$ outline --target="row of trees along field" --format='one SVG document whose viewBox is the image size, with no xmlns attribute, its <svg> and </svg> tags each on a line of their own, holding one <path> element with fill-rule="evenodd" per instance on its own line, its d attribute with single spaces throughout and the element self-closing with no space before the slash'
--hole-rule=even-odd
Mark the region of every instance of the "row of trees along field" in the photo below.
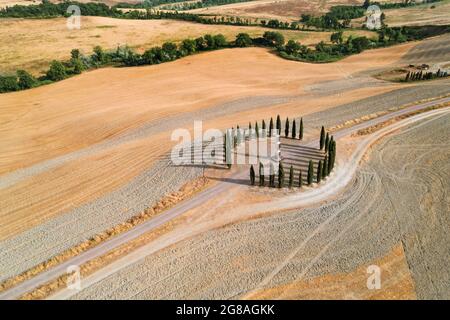
<svg viewBox="0 0 450 320">
<path fill-rule="evenodd" d="M 340 5 L 331 7 L 329 12 L 322 16 L 302 15 L 299 21 L 295 21 L 291 22 L 274 19 L 267 20 L 263 19 L 245 18 L 229 16 L 218 16 L 206 14 L 201 14 L 189 13 L 176 10 L 168 11 L 154 8 L 162 4 L 173 3 L 177 5 L 181 0 L 148 0 L 134 4 L 120 3 L 114 6 L 110 7 L 102 3 L 81 3 L 74 1 L 66 1 L 54 4 L 47 0 L 43 0 L 42 4 L 24 6 L 22 5 L 16 5 L 4 8 L 0 10 L 0 17 L 37 17 L 44 18 L 62 16 L 70 16 L 66 9 L 71 5 L 76 5 L 80 7 L 82 15 L 89 16 L 105 16 L 117 18 L 132 19 L 172 19 L 188 21 L 206 24 L 220 24 L 244 26 L 261 26 L 271 28 L 280 29 L 309 30 L 314 31 L 319 29 L 324 30 L 332 30 L 346 28 L 350 26 L 351 19 L 364 16 L 366 9 L 371 3 L 367 1 L 361 6 L 350 6 Z M 221 5 L 229 3 L 247 1 L 249 0 L 204 0 L 197 2 L 179 4 L 181 6 L 206 6 Z M 125 11 L 119 10 L 120 8 L 143 9 L 147 10 L 131 10 Z M 378 4 L 383 8 L 386 4 Z M 440 0 L 432 0 L 429 2 L 435 2 Z"/>
<path fill-rule="evenodd" d="M 319 183 L 331 173 L 335 165 L 336 153 L 336 142 L 332 136 L 330 137 L 329 133 L 325 131 L 324 127 L 322 127 L 320 135 L 320 150 L 325 150 L 325 155 L 323 161 L 320 159 L 315 170 L 313 160 L 309 160 L 308 168 L 306 176 L 306 184 L 311 185 L 314 181 Z M 282 161 L 280 160 L 278 170 L 278 183 L 275 182 L 275 170 L 273 162 L 270 164 L 268 182 L 268 187 L 274 187 L 283 188 L 286 183 L 286 175 Z M 303 185 L 303 178 L 302 171 L 300 168 L 297 173 L 292 164 L 289 169 L 289 175 L 287 180 L 289 188 L 294 187 L 295 181 L 295 177 L 298 177 L 297 186 L 301 188 Z M 260 161 L 258 170 L 259 172 L 259 186 L 266 186 L 264 171 L 264 165 Z M 256 185 L 256 174 L 253 164 L 250 167 L 250 185 Z M 288 125 L 285 129 L 285 138 L 289 137 L 289 129 Z M 294 130 L 295 120 L 293 121 L 292 133 Z M 292 134 L 292 137 L 295 138 L 296 134 Z M 288 118 L 285 123 L 289 123 Z"/>
<path fill-rule="evenodd" d="M 62 80 L 73 75 L 79 74 L 85 70 L 107 66 L 127 66 L 150 65 L 172 61 L 199 52 L 224 48 L 258 46 L 273 48 L 283 58 L 293 60 L 311 62 L 328 62 L 335 61 L 349 55 L 361 52 L 366 49 L 382 47 L 410 40 L 416 40 L 450 31 L 450 26 L 431 26 L 427 27 L 416 27 L 386 28 L 380 31 L 378 40 L 369 39 L 365 37 L 348 37 L 345 41 L 342 30 L 332 34 L 330 39 L 331 43 L 320 42 L 314 49 L 303 45 L 293 40 L 286 42 L 283 34 L 275 31 L 266 31 L 262 37 L 252 38 L 247 33 L 239 33 L 233 42 L 228 42 L 223 35 L 207 35 L 193 39 L 186 39 L 179 43 L 167 42 L 160 46 L 156 46 L 147 50 L 142 54 L 137 53 L 127 46 L 120 46 L 113 50 L 105 50 L 99 46 L 94 47 L 92 55 L 85 55 L 77 49 L 72 49 L 70 61 L 52 61 L 48 70 L 44 75 L 36 78 L 24 70 L 19 70 L 13 75 L 0 75 L 0 93 L 22 90 Z"/>
<path fill-rule="evenodd" d="M 426 80 L 430 80 L 438 78 L 448 77 L 449 76 L 447 71 L 441 71 L 441 69 L 434 73 L 432 72 L 422 72 L 424 71 L 411 72 L 411 71 L 406 74 L 404 81 L 406 82 L 419 81 Z"/>
</svg>

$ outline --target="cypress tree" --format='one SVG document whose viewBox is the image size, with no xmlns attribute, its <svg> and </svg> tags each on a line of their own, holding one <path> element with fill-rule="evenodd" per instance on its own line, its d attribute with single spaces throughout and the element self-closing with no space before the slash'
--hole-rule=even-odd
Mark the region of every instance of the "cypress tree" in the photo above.
<svg viewBox="0 0 450 320">
<path fill-rule="evenodd" d="M 408 82 L 409 82 L 411 74 L 409 73 L 411 72 L 408 72 L 405 78 L 405 81 Z"/>
<path fill-rule="evenodd" d="M 293 187 L 294 179 L 294 170 L 293 165 L 291 165 L 289 175 L 289 188 L 292 188 Z"/>
<path fill-rule="evenodd" d="M 278 188 L 283 188 L 284 184 L 285 175 L 283 166 L 281 160 L 279 163 L 278 180 Z"/>
<path fill-rule="evenodd" d="M 296 137 L 297 132 L 296 125 L 296 121 L 294 118 L 292 126 L 292 138 L 295 139 Z"/>
<path fill-rule="evenodd" d="M 256 137 L 259 138 L 259 128 L 257 120 L 255 124 Z"/>
<path fill-rule="evenodd" d="M 237 128 L 236 141 L 236 145 L 240 145 L 242 141 L 242 133 L 240 128 L 239 127 L 238 125 Z"/>
<path fill-rule="evenodd" d="M 327 152 L 329 147 L 329 134 L 327 131 L 325 139 L 325 152 Z"/>
<path fill-rule="evenodd" d="M 275 176 L 273 163 L 271 163 L 270 165 L 270 169 L 269 186 L 271 187 L 275 187 Z"/>
<path fill-rule="evenodd" d="M 279 115 L 277 115 L 276 124 L 276 128 L 279 136 L 280 134 L 281 136 L 281 120 Z"/>
<path fill-rule="evenodd" d="M 232 165 L 231 161 L 232 143 L 232 138 L 229 130 L 227 130 L 225 137 L 224 146 L 225 144 L 225 158 L 227 167 L 230 169 Z"/>
<path fill-rule="evenodd" d="M 323 167 L 322 172 L 322 178 L 326 178 L 324 177 L 328 176 L 328 156 L 326 155 L 324 159 Z"/>
<path fill-rule="evenodd" d="M 322 126 L 320 134 L 320 149 L 321 151 L 324 147 L 325 139 L 325 131 L 324 126 Z"/>
<path fill-rule="evenodd" d="M 320 183 L 321 182 L 322 174 L 322 160 L 319 160 L 318 166 L 317 169 L 317 173 L 316 177 L 317 183 Z"/>
<path fill-rule="evenodd" d="M 264 186 L 265 182 L 264 179 L 264 167 L 262 163 L 260 161 L 259 168 L 259 186 Z"/>
<path fill-rule="evenodd" d="M 303 184 L 302 172 L 300 169 L 299 176 L 299 188 L 302 188 Z"/>
<path fill-rule="evenodd" d="M 269 126 L 269 137 L 273 136 L 272 135 L 273 127 L 273 118 L 271 118 Z"/>
<path fill-rule="evenodd" d="M 289 129 L 290 123 L 289 125 L 289 120 L 290 119 L 286 118 L 285 127 L 285 137 L 288 138 L 289 134 Z"/>
<path fill-rule="evenodd" d="M 311 160 L 310 159 L 309 164 L 308 170 L 307 181 L 308 185 L 311 185 L 313 181 L 314 170 L 313 165 L 313 161 Z"/>
<path fill-rule="evenodd" d="M 255 173 L 253 165 L 251 165 L 250 170 L 250 181 L 251 185 L 253 185 L 254 187 L 255 183 Z"/>
<path fill-rule="evenodd" d="M 299 139 L 302 140 L 303 138 L 304 125 L 303 124 L 303 120 L 301 117 L 300 122 L 299 135 Z"/>
<path fill-rule="evenodd" d="M 335 161 L 336 161 L 336 141 L 333 141 L 333 160 L 331 164 L 331 170 L 333 170 Z"/>
</svg>

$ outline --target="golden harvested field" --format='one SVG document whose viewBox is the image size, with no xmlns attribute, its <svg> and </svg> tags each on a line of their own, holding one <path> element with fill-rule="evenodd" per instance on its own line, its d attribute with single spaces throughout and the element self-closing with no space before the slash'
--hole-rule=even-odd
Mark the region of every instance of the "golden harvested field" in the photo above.
<svg viewBox="0 0 450 320">
<path fill-rule="evenodd" d="M 350 74 L 394 63 L 415 44 L 406 44 L 392 48 L 369 51 L 332 64 L 320 65 L 301 63 L 283 60 L 263 49 L 256 48 L 224 50 L 196 55 L 162 65 L 131 68 L 108 68 L 85 73 L 79 76 L 53 84 L 25 91 L 0 95 L 0 121 L 1 125 L 0 144 L 2 155 L 0 162 L 0 173 L 5 173 L 84 148 L 148 123 L 155 123 L 174 115 L 181 116 L 216 105 L 250 96 L 301 95 L 305 87 L 319 82 L 344 79 Z M 2 207 L 8 208 L 0 233 L 4 236 L 11 235 L 37 224 L 57 214 L 78 206 L 118 187 L 150 166 L 160 156 L 170 149 L 170 127 L 155 134 L 108 147 L 95 153 L 66 163 L 53 170 L 42 172 L 0 191 L 0 199 L 4 199 Z M 258 116 L 268 118 L 276 112 L 286 115 L 293 114 L 306 114 L 395 89 L 397 85 L 380 87 L 347 88 L 345 95 L 339 93 L 317 97 L 305 95 L 300 106 L 296 101 L 281 105 L 273 104 L 258 109 Z M 254 113 L 249 109 L 205 121 L 204 127 L 224 128 L 254 119 Z"/>
<path fill-rule="evenodd" d="M 140 51 L 156 45 L 160 45 L 166 41 L 178 42 L 186 38 L 193 38 L 209 33 L 222 33 L 231 41 L 239 32 L 247 32 L 253 37 L 261 35 L 269 29 L 254 27 L 219 26 L 198 24 L 187 22 L 171 20 L 135 20 L 117 19 L 102 17 L 82 17 L 80 30 L 70 30 L 66 28 L 66 22 L 65 18 L 47 19 L 0 19 L 0 43 L 8 43 L 8 46 L 0 46 L 0 72 L 13 72 L 20 68 L 36 73 L 45 70 L 52 59 L 69 59 L 71 49 L 78 48 L 87 53 L 91 53 L 93 47 L 98 45 L 111 49 L 126 44 Z M 316 32 L 282 31 L 287 39 L 293 39 L 305 44 L 314 44 L 322 41 L 329 41 L 331 32 Z M 370 36 L 374 33 L 363 31 L 352 31 L 347 34 L 357 33 Z"/>
</svg>

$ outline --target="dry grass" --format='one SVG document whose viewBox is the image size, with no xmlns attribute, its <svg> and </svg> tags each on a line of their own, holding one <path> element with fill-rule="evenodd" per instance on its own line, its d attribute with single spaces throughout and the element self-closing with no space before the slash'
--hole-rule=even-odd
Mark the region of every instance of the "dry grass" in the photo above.
<svg viewBox="0 0 450 320">
<path fill-rule="evenodd" d="M 377 300 L 392 299 L 417 299 L 414 286 L 414 282 L 409 271 L 404 250 L 401 243 L 385 256 L 371 263 L 360 266 L 353 271 L 346 274 L 331 274 L 287 284 L 276 287 L 258 291 L 251 299 L 274 299 L 278 298 L 287 299 L 369 299 Z M 366 285 L 368 276 L 366 268 L 370 265 L 376 265 L 380 267 L 382 279 L 382 286 L 380 290 L 369 290 Z"/>
<path fill-rule="evenodd" d="M 417 25 L 446 25 L 450 24 L 450 0 L 443 0 L 445 1 L 406 8 L 385 10 L 386 18 L 386 23 L 390 26 Z"/>
<path fill-rule="evenodd" d="M 445 103 L 447 104 L 442 104 L 429 107 L 413 112 L 403 115 L 394 118 L 378 124 L 364 129 L 359 130 L 353 135 L 356 136 L 362 136 L 367 135 L 379 130 L 396 122 L 410 117 L 419 114 L 433 110 L 450 106 L 450 103 Z"/>
<path fill-rule="evenodd" d="M 10 7 L 16 5 L 30 5 L 39 4 L 42 2 L 39 0 L 0 0 L 0 10 L 1 8 Z"/>
<path fill-rule="evenodd" d="M 285 20 L 299 20 L 300 14 L 321 14 L 327 12 L 330 6 L 341 4 L 353 4 L 361 2 L 357 0 L 334 0 L 330 1 L 314 0 L 280 0 L 276 1 L 272 0 L 260 0 L 258 1 L 253 1 L 213 7 L 191 10 L 191 12 L 214 14 L 227 15 L 256 18 L 275 18 Z"/>
<path fill-rule="evenodd" d="M 174 206 L 178 203 L 192 196 L 208 186 L 210 181 L 205 178 L 199 178 L 184 185 L 179 191 L 171 193 L 163 198 L 157 203 L 143 212 L 122 223 L 100 233 L 70 249 L 65 251 L 54 257 L 13 278 L 7 280 L 0 284 L 0 292 L 8 289 L 30 278 L 87 250 L 119 234 L 123 233 L 155 216 L 160 213 Z M 120 251 L 120 248 L 113 251 Z M 92 266 L 92 261 L 88 264 Z M 97 264 L 99 259 L 96 259 Z"/>
</svg>

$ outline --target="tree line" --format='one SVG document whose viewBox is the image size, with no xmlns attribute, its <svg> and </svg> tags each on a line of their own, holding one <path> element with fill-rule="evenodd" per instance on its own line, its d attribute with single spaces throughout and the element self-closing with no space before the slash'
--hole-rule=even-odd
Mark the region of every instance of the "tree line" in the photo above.
<svg viewBox="0 0 450 320">
<path fill-rule="evenodd" d="M 441 71 L 441 69 L 434 73 L 432 72 L 422 72 L 424 71 L 411 72 L 411 71 L 406 74 L 404 81 L 406 82 L 419 81 L 426 80 L 430 80 L 438 78 L 448 77 L 449 76 L 447 71 Z"/>
<path fill-rule="evenodd" d="M 278 31 L 266 31 L 262 37 L 251 38 L 247 33 L 239 33 L 233 41 L 229 42 L 222 34 L 212 35 L 208 34 L 194 39 L 186 39 L 179 43 L 167 42 L 160 46 L 153 47 L 140 54 L 127 46 L 120 46 L 113 50 L 105 50 L 99 46 L 94 47 L 92 55 L 85 55 L 75 48 L 71 52 L 71 57 L 69 61 L 52 61 L 48 70 L 44 75 L 36 78 L 24 70 L 18 70 L 14 75 L 0 75 L 0 93 L 22 90 L 62 80 L 73 75 L 79 74 L 86 70 L 97 68 L 107 65 L 114 66 L 128 66 L 151 65 L 171 61 L 200 52 L 225 48 L 258 46 L 274 48 L 280 57 L 292 60 L 311 62 L 328 62 L 335 61 L 349 55 L 361 52 L 367 49 L 386 46 L 410 40 L 416 40 L 444 33 L 450 31 L 450 26 L 427 26 L 421 27 L 386 28 L 379 31 L 379 40 L 373 40 L 366 37 L 348 37 L 344 42 L 342 30 L 334 33 L 330 37 L 331 43 L 320 42 L 313 48 L 302 45 L 294 40 L 290 40 L 286 43 L 284 36 Z"/>
<path fill-rule="evenodd" d="M 364 36 L 357 37 L 349 36 L 345 41 L 343 35 L 343 31 L 338 31 L 330 35 L 330 43 L 326 43 L 322 41 L 316 45 L 314 49 L 303 45 L 295 41 L 291 40 L 285 44 L 281 37 L 277 37 L 281 39 L 274 44 L 280 56 L 287 59 L 308 62 L 330 62 L 338 60 L 349 55 L 360 53 L 364 50 L 389 46 L 404 42 L 418 40 L 450 32 L 450 26 L 407 26 L 403 27 L 392 27 L 394 28 L 385 27 L 377 31 L 378 35 L 378 39 L 370 39 Z"/>
</svg>

